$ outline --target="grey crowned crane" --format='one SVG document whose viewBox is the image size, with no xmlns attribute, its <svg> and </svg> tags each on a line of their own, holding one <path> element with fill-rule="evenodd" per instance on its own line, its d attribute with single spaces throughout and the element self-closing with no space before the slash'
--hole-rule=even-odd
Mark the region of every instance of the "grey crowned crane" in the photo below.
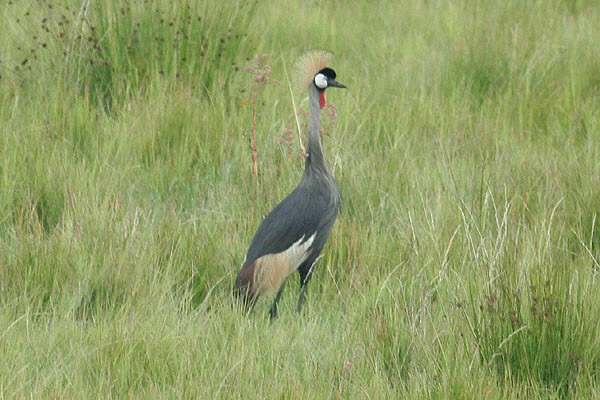
<svg viewBox="0 0 600 400">
<path fill-rule="evenodd" d="M 333 226 L 341 200 L 340 192 L 324 155 L 320 134 L 320 111 L 325 105 L 325 90 L 330 87 L 347 88 L 335 79 L 337 74 L 327 64 L 332 55 L 326 51 L 316 50 L 308 53 L 301 57 L 296 65 L 296 73 L 301 86 L 308 89 L 310 113 L 307 138 L 307 148 L 304 174 L 298 186 L 268 214 L 259 227 L 250 245 L 244 262 L 236 280 L 236 292 L 247 308 L 252 306 L 258 297 L 270 289 L 276 289 L 277 293 L 270 311 L 270 318 L 277 316 L 277 304 L 284 289 L 287 278 L 295 271 L 299 271 L 301 288 L 296 310 L 300 313 L 307 285 L 310 279 L 316 262 L 327 240 Z"/>
</svg>

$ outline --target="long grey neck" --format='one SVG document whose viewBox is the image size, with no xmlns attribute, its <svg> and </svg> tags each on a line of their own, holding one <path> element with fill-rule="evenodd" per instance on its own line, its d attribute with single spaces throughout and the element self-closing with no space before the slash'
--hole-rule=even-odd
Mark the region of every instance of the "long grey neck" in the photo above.
<svg viewBox="0 0 600 400">
<path fill-rule="evenodd" d="M 327 177 L 331 177 L 331 171 L 324 156 L 320 133 L 320 115 L 319 92 L 314 83 L 309 86 L 309 103 L 310 113 L 308 129 L 308 137 L 307 152 L 305 166 L 305 178 L 308 175 L 318 175 Z"/>
</svg>

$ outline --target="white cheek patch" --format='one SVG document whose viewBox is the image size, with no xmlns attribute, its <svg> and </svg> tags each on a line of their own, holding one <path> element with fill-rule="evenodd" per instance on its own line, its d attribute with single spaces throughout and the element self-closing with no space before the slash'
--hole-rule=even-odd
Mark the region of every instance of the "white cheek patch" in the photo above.
<svg viewBox="0 0 600 400">
<path fill-rule="evenodd" d="M 325 89 L 327 86 L 327 82 L 326 77 L 322 74 L 320 73 L 315 76 L 314 81 L 316 86 L 321 89 Z"/>
</svg>

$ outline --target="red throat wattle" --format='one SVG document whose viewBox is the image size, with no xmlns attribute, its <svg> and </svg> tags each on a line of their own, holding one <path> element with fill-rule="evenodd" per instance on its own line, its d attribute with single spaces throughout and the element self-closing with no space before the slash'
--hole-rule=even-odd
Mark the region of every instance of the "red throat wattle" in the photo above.
<svg viewBox="0 0 600 400">
<path fill-rule="evenodd" d="M 319 100 L 321 110 L 325 105 L 325 98 L 324 91 L 319 93 Z"/>
</svg>

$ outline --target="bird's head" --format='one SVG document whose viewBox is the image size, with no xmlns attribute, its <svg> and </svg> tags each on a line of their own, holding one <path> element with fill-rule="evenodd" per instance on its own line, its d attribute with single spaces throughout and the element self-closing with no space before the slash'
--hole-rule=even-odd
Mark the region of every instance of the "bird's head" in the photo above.
<svg viewBox="0 0 600 400">
<path fill-rule="evenodd" d="M 324 91 L 329 87 L 347 88 L 346 86 L 336 80 L 336 71 L 326 66 L 332 57 L 332 53 L 322 50 L 313 50 L 308 52 L 299 58 L 295 66 L 297 79 L 300 87 L 306 88 L 313 84 L 319 93 L 320 106 L 322 109 L 325 105 Z"/>
<path fill-rule="evenodd" d="M 313 83 L 316 87 L 319 92 L 320 98 L 320 106 L 322 109 L 325 105 L 325 99 L 324 94 L 325 90 L 329 87 L 346 88 L 346 86 L 336 80 L 336 74 L 334 70 L 330 68 L 326 67 L 321 70 L 314 76 Z"/>
</svg>

